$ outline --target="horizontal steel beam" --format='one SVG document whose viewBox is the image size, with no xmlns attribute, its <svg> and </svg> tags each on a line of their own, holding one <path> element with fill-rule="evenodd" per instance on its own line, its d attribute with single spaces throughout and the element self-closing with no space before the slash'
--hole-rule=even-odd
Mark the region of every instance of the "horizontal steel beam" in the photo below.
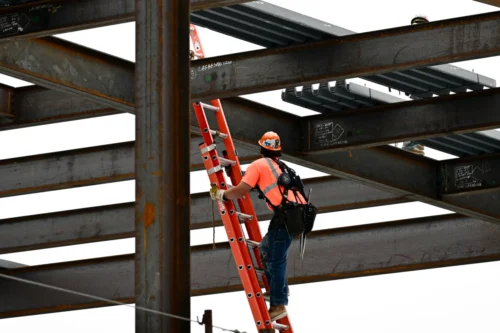
<svg viewBox="0 0 500 333">
<path fill-rule="evenodd" d="M 0 220 L 0 253 L 8 253 L 99 241 L 135 237 L 134 224 L 134 203 L 128 203 L 122 204 L 30 216 Z M 305 188 L 314 188 L 314 202 L 320 213 L 324 213 L 408 202 L 405 198 L 349 181 L 332 177 L 322 177 L 304 180 Z M 221 226 L 222 222 L 219 214 L 214 214 L 214 221 L 210 213 L 213 203 L 208 192 L 191 194 L 191 229 L 209 228 L 213 225 Z M 252 190 L 251 195 L 259 221 L 270 219 L 271 215 L 265 204 L 259 199 L 256 192 Z"/>
<path fill-rule="evenodd" d="M 10 107 L 11 107 L 14 118 L 0 118 L 0 131 L 32 126 L 49 124 L 66 121 L 71 121 L 109 115 L 118 114 L 123 112 L 95 102 L 91 100 L 77 95 L 56 90 L 47 89 L 39 86 L 28 86 L 14 89 Z"/>
<path fill-rule="evenodd" d="M 293 242 L 289 253 L 288 278 L 290 284 L 297 284 L 390 273 L 477 263 L 500 260 L 500 227 L 489 223 L 457 215 L 442 216 L 319 231 L 312 234 L 308 242 L 303 261 L 299 259 L 298 242 Z M 14 276 L 128 303 L 134 302 L 134 255 L 122 256 L 15 269 L 8 272 Z M 98 301 L 0 278 L 0 285 L 2 289 L 2 301 L 0 305 L 0 317 L 3 318 L 106 306 L 103 302 Z M 240 280 L 227 243 L 219 243 L 214 250 L 211 245 L 192 247 L 191 260 L 192 264 L 191 281 L 193 296 L 227 292 L 241 290 Z"/>
<path fill-rule="evenodd" d="M 498 203 L 500 199 L 500 154 L 485 155 L 447 160 L 441 162 L 440 191 L 441 200 L 446 203 L 462 207 L 495 217 L 500 220 L 500 209 Z"/>
<path fill-rule="evenodd" d="M 116 24 L 135 21 L 135 0 L 92 0 L 78 1 L 56 0 L 42 0 L 37 2 L 0 9 L 0 15 L 3 19 L 3 24 L 0 30 L 0 39 L 22 39 L 46 36 Z M 250 1 L 251 0 L 191 0 L 191 11 L 197 11 L 215 7 L 227 6 Z"/>
<path fill-rule="evenodd" d="M 472 132 L 500 127 L 500 113 L 496 106 L 500 104 L 500 88 L 481 91 L 426 99 L 422 100 L 402 102 L 364 109 L 334 113 L 327 115 L 314 116 L 306 117 L 305 132 L 307 138 L 305 152 L 309 153 L 318 152 L 349 150 L 411 140 L 423 139 L 441 136 L 445 134 Z"/>
<path fill-rule="evenodd" d="M 302 140 L 300 124 L 303 118 L 239 98 L 229 98 L 224 100 L 224 110 L 234 138 L 238 146 L 240 159 L 247 163 L 258 156 L 258 147 L 254 144 L 264 131 L 273 130 L 280 133 L 284 146 L 285 158 L 293 162 L 337 176 L 390 191 L 398 196 L 404 195 L 410 200 L 418 200 L 475 217 L 497 222 L 499 215 L 497 205 L 490 205 L 485 209 L 477 210 L 470 204 L 441 198 L 438 186 L 440 179 L 440 171 L 439 162 L 424 158 L 390 147 L 358 149 L 349 153 L 344 152 L 330 153 L 324 151 L 305 156 L 299 152 Z M 123 146 L 115 145 L 111 147 L 101 147 L 78 151 L 57 153 L 49 156 L 26 157 L 17 161 L 0 161 L 0 175 L 7 180 L 0 185 L 0 196 L 20 194 L 59 188 L 65 188 L 133 178 L 133 167 L 126 167 L 132 163 L 133 153 L 126 153 Z M 59 111 L 54 114 L 43 110 L 49 110 L 51 103 L 40 103 L 40 113 L 37 108 L 32 108 L 24 114 L 28 115 L 20 122 L 34 124 L 37 113 L 49 118 L 59 117 Z M 197 140 L 193 140 L 191 150 L 192 169 L 203 168 L 197 146 Z M 61 102 L 56 109 L 68 111 L 73 100 L 67 98 L 67 102 Z M 484 97 L 495 94 L 496 90 L 478 93 Z M 74 171 L 75 157 L 79 164 L 82 172 Z M 196 121 L 193 116 L 193 133 L 197 132 Z M 26 92 L 26 96 L 35 96 L 38 88 L 30 93 Z M 116 155 L 116 151 L 120 146 L 123 153 Z M 75 103 L 84 109 L 86 103 Z M 207 115 L 213 124 L 212 115 L 209 111 Z M 103 167 L 103 161 L 107 161 L 109 168 Z M 119 160 L 113 159 L 113 155 L 119 156 Z M 16 121 L 6 127 L 15 126 Z M 464 98 L 463 105 L 469 104 Z M 126 144 L 132 149 L 132 143 Z"/>
<path fill-rule="evenodd" d="M 193 99 L 206 98 L 220 98 L 255 93 L 292 86 L 312 84 L 329 80 L 336 80 L 353 78 L 412 68 L 493 56 L 500 54 L 500 36 L 498 32 L 500 25 L 500 12 L 490 13 L 433 22 L 427 24 L 409 26 L 346 36 L 328 40 L 280 48 L 269 49 L 192 61 L 191 87 Z"/>
<path fill-rule="evenodd" d="M 404 195 L 411 200 L 420 201 L 459 213 L 494 223 L 500 223 L 500 205 L 490 204 L 481 208 L 470 203 L 453 200 L 447 200 L 440 194 L 440 186 L 443 174 L 440 168 L 441 162 L 416 155 L 391 146 L 381 146 L 345 152 L 319 152 L 305 156 L 298 154 L 285 155 L 284 158 L 292 162 L 324 172 L 328 174 L 358 182 L 397 194 Z"/>
<path fill-rule="evenodd" d="M 0 72 L 51 89 L 69 92 L 124 112 L 134 112 L 134 63 L 56 38 L 50 37 L 44 38 L 6 42 L 2 42 L 2 51 L 0 55 Z"/>
<path fill-rule="evenodd" d="M 475 192 L 500 188 L 500 154 L 492 154 L 488 155 L 451 159 L 441 162 L 441 169 L 443 182 L 441 184 L 441 193 L 447 195 L 454 194 L 458 194 L 466 192 Z"/>
<path fill-rule="evenodd" d="M 191 83 L 193 99 L 208 99 L 234 96 L 282 88 L 287 86 L 313 83 L 321 81 L 356 77 L 440 63 L 492 56 L 500 53 L 500 37 L 496 32 L 500 19 L 500 12 L 417 25 L 347 36 L 329 40 L 275 49 L 270 49 L 192 61 Z M 134 104 L 134 64 L 57 38 L 44 38 L 2 43 L 3 51 L 0 55 L 0 72 L 53 89 L 71 92 L 125 112 L 133 112 Z"/>
<path fill-rule="evenodd" d="M 12 159 L 0 161 L 0 197 L 79 187 L 134 179 L 135 175 L 134 170 L 134 142 L 116 144 L 80 149 Z M 203 141 L 201 137 L 195 136 L 191 142 L 191 170 L 201 170 L 205 168 L 197 145 Z M 249 149 L 242 147 L 238 149 L 240 159 L 244 164 L 259 158 L 258 150 Z"/>
</svg>

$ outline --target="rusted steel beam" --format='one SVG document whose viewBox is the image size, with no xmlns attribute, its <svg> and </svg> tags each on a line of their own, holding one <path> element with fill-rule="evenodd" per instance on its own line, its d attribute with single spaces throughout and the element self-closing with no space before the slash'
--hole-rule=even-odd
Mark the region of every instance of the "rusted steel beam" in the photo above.
<svg viewBox="0 0 500 333">
<path fill-rule="evenodd" d="M 56 0 L 42 0 L 25 4 L 0 9 L 0 15 L 3 19 L 3 25 L 0 31 L 0 39 L 13 40 L 25 39 L 46 36 L 122 23 L 135 21 L 135 0 L 92 0 L 78 1 Z M 249 0 L 191 0 L 191 11 L 197 11 L 215 7 L 226 6 L 251 1 Z"/>
<path fill-rule="evenodd" d="M 4 160 L 0 161 L 0 197 L 79 187 L 135 179 L 134 166 L 134 142 L 123 143 L 73 150 Z M 198 145 L 202 140 L 199 136 L 194 135 L 190 145 L 191 171 L 205 169 L 199 152 Z M 238 148 L 241 162 L 250 162 L 259 157 L 257 148 L 242 146 Z"/>
<path fill-rule="evenodd" d="M 191 87 L 193 99 L 208 98 L 220 98 L 267 91 L 292 86 L 312 84 L 329 80 L 336 80 L 360 77 L 415 67 L 419 67 L 493 56 L 500 54 L 500 36 L 498 32 L 500 25 L 500 12 L 490 13 L 433 22 L 423 25 L 415 25 L 346 36 L 328 40 L 280 48 L 262 50 L 192 61 Z"/>
<path fill-rule="evenodd" d="M 440 191 L 442 201 L 451 204 L 480 212 L 481 214 L 490 215 L 500 220 L 500 210 L 499 206 L 500 194 L 500 154 L 490 154 L 478 156 L 446 160 L 441 162 Z"/>
<path fill-rule="evenodd" d="M 70 121 L 110 115 L 122 113 L 122 112 L 74 94 L 55 90 L 48 89 L 38 86 L 26 86 L 28 87 L 17 88 L 13 90 L 13 95 L 11 99 L 11 107 L 14 118 L 9 119 L 4 119 L 0 118 L 0 131 L 32 126 L 42 125 L 66 121 Z"/>
<path fill-rule="evenodd" d="M 115 57 L 53 37 L 46 37 L 38 39 L 22 40 L 2 43 L 2 51 L 0 55 L 0 72 L 51 89 L 69 92 L 124 112 L 134 112 L 134 63 Z M 24 61 L 19 61 L 20 57 Z"/>
<path fill-rule="evenodd" d="M 78 187 L 134 179 L 134 142 L 128 142 L 113 145 L 88 148 L 72 151 L 68 151 L 0 161 L 0 197 Z"/>
<path fill-rule="evenodd" d="M 464 193 L 474 193 L 480 191 L 495 189 L 500 188 L 500 153 L 453 159 L 446 160 L 441 162 L 442 181 L 441 184 L 441 193 L 448 195 Z"/>
<path fill-rule="evenodd" d="M 67 121 L 71 121 L 123 113 L 123 111 L 117 110 L 72 93 L 49 89 L 39 86 L 28 86 L 20 88 L 13 89 L 9 104 L 5 104 L 5 109 L 12 109 L 14 118 L 0 118 L 0 131 Z M 237 97 L 222 100 L 225 114 L 232 122 L 236 122 L 243 117 L 254 125 L 258 119 L 261 123 L 269 119 L 273 123 L 268 123 L 264 126 L 272 126 L 283 121 L 285 117 L 288 124 L 293 125 L 294 119 L 298 122 L 299 118 L 268 106 L 251 101 L 247 99 Z M 196 120 L 193 116 L 191 122 L 193 126 L 198 126 Z M 245 129 L 236 127 L 239 133 Z"/>
<path fill-rule="evenodd" d="M 500 205 L 490 204 L 487 210 L 463 202 L 452 200 L 443 200 L 440 189 L 443 175 L 438 161 L 413 154 L 391 146 L 382 146 L 346 152 L 327 152 L 312 154 L 305 157 L 299 154 L 283 156 L 284 158 L 296 163 L 342 178 L 360 182 L 366 185 L 371 186 L 397 194 L 404 195 L 409 199 L 422 202 L 494 223 L 500 223 Z"/>
<path fill-rule="evenodd" d="M 135 85 L 136 117 L 135 167 L 136 191 L 135 218 L 136 242 L 135 273 L 135 301 L 137 306 L 190 318 L 190 226 L 188 222 L 190 217 L 190 131 L 189 38 L 189 11 L 190 3 L 184 0 L 136 0 L 136 48 Z M 190 332 L 190 322 L 136 310 L 136 332 L 145 333 Z"/>
<path fill-rule="evenodd" d="M 420 100 L 395 103 L 377 107 L 332 113 L 327 115 L 305 117 L 304 130 L 307 138 L 304 151 L 310 153 L 332 151 L 342 151 L 377 146 L 397 142 L 437 137 L 447 134 L 465 133 L 496 128 L 500 127 L 500 114 L 497 107 L 500 103 L 500 88 Z"/>
<path fill-rule="evenodd" d="M 276 48 L 193 61 L 191 73 L 192 99 L 207 99 L 234 96 L 329 80 L 357 77 L 428 65 L 492 56 L 500 53 L 500 38 L 496 32 L 500 21 L 500 12 L 496 12 L 442 21 L 347 36 L 318 42 L 303 44 L 282 48 Z M 50 88 L 66 91 L 90 98 L 107 106 L 126 112 L 133 112 L 133 64 L 56 38 L 45 38 L 2 43 L 4 50 L 0 55 L 0 72 Z M 16 61 L 19 57 L 23 58 L 22 62 Z"/>
<path fill-rule="evenodd" d="M 134 204 L 129 202 L 121 204 L 21 217 L 0 220 L 0 254 L 100 241 L 135 237 L 134 220 Z M 409 202 L 406 198 L 382 191 L 346 180 L 333 177 L 321 177 L 303 180 L 306 188 L 314 188 L 314 202 L 320 213 L 324 213 Z M 191 230 L 221 226 L 222 222 L 219 214 L 215 214 L 213 221 L 210 213 L 213 203 L 208 192 L 191 195 L 190 225 Z M 252 190 L 251 195 L 259 221 L 270 219 L 271 215 L 263 201 L 259 200 L 256 192 Z"/>
<path fill-rule="evenodd" d="M 439 163 L 430 159 L 419 157 L 392 147 L 382 147 L 356 150 L 351 152 L 341 152 L 331 153 L 327 151 L 317 152 L 312 155 L 301 154 L 301 144 L 308 141 L 302 139 L 300 128 L 302 118 L 238 98 L 227 98 L 223 103 L 226 115 L 239 151 L 240 159 L 247 163 L 258 157 L 258 149 L 255 143 L 264 130 L 272 129 L 280 134 L 284 146 L 285 158 L 293 162 L 334 175 L 367 185 L 390 191 L 395 194 L 407 196 L 409 200 L 418 200 L 467 215 L 498 222 L 498 205 L 490 205 L 485 208 L 477 209 L 468 203 L 446 196 L 450 201 L 440 197 L 439 184 L 441 180 Z M 32 161 L 45 159 L 39 156 L 19 160 L 20 164 L 16 166 L 10 161 L 0 162 L 0 176 L 7 175 L 5 172 L 11 173 L 0 186 L 0 195 L 4 196 L 57 188 L 52 185 L 44 183 L 33 186 L 37 182 L 50 182 L 50 178 L 38 173 L 45 168 L 32 168 Z M 77 178 L 95 183 L 114 181 L 109 175 L 115 178 L 122 173 L 116 172 L 112 169 L 107 171 L 99 167 L 100 163 L 89 163 L 90 169 L 94 168 L 93 177 L 81 176 Z M 191 150 L 192 169 L 202 169 L 202 164 L 196 145 L 201 141 L 193 139 Z M 53 154 L 57 168 L 67 165 L 71 167 L 71 155 L 79 152 Z M 53 173 L 59 169 L 49 168 L 49 173 L 54 174 L 54 180 L 52 184 L 59 184 L 60 189 L 74 185 L 61 179 L 71 174 L 63 175 Z M 497 91 L 493 90 L 471 94 L 474 99 L 479 96 L 490 99 Z M 32 179 L 29 173 L 21 172 L 21 168 L 34 171 Z M 19 180 L 19 176 L 25 178 L 25 185 Z M 465 98 L 461 104 L 468 105 L 469 101 Z M 414 108 L 413 103 L 408 103 L 407 108 Z M 443 103 L 438 99 L 434 99 L 433 103 Z M 107 157 L 98 155 L 97 161 Z M 192 128 L 192 133 L 200 131 L 196 128 Z M 101 149 L 103 155 L 105 147 L 89 149 Z M 9 180 L 15 181 L 10 187 Z M 445 97 L 442 101 L 454 98 Z M 399 110 L 404 112 L 404 106 Z M 76 181 L 74 176 L 71 181 Z"/>
<path fill-rule="evenodd" d="M 417 270 L 486 262 L 500 260 L 500 227 L 486 222 L 453 214 L 449 215 L 334 229 L 315 232 L 309 238 L 303 262 L 299 257 L 298 242 L 293 242 L 289 256 L 288 280 L 290 284 L 297 284 Z M 19 277 L 129 303 L 134 302 L 134 255 L 122 256 L 15 269 L 8 273 Z M 0 317 L 3 318 L 105 306 L 106 304 L 77 296 L 1 279 L 2 301 L 0 305 Z M 191 253 L 191 292 L 193 296 L 228 292 L 241 290 L 240 280 L 227 243 L 219 243 L 214 251 L 211 244 L 193 247 Z"/>
</svg>

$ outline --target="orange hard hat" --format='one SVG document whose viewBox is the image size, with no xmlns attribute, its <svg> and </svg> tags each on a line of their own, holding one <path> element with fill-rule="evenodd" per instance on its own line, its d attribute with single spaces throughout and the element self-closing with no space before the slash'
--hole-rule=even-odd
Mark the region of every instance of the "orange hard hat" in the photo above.
<svg viewBox="0 0 500 333">
<path fill-rule="evenodd" d="M 281 151 L 281 143 L 280 138 L 277 133 L 270 131 L 265 133 L 264 133 L 260 140 L 258 142 L 260 146 L 266 149 L 274 151 Z"/>
</svg>

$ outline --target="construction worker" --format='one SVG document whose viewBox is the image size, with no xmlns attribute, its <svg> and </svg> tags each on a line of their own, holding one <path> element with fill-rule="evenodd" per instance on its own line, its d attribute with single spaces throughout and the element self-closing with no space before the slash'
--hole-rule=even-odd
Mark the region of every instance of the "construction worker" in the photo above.
<svg viewBox="0 0 500 333">
<path fill-rule="evenodd" d="M 287 316 L 286 305 L 288 305 L 288 286 L 286 274 L 288 252 L 292 239 L 286 230 L 283 217 L 278 208 L 274 210 L 268 203 L 268 208 L 274 212 L 268 230 L 261 243 L 260 252 L 266 276 L 270 286 L 270 294 L 263 296 L 271 298 L 269 311 L 272 322 Z M 254 188 L 258 186 L 262 192 L 273 205 L 277 207 L 281 204 L 283 189 L 277 183 L 278 178 L 282 173 L 277 161 L 281 155 L 281 142 L 279 136 L 274 132 L 266 132 L 257 143 L 262 147 L 260 153 L 263 157 L 255 161 L 249 165 L 241 181 L 237 186 L 224 190 L 213 188 L 210 193 L 213 200 L 233 200 L 241 197 L 248 193 Z M 291 193 L 286 197 L 293 202 L 306 203 L 304 197 L 299 193 L 296 198 L 295 193 Z"/>
</svg>

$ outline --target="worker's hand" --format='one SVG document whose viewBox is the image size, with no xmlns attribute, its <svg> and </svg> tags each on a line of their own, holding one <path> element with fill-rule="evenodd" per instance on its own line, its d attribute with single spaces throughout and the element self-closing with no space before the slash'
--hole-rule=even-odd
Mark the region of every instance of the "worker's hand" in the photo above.
<svg viewBox="0 0 500 333">
<path fill-rule="evenodd" d="M 225 190 L 219 189 L 214 185 L 213 184 L 210 190 L 210 195 L 212 199 L 213 200 L 224 201 L 223 196 Z"/>
</svg>

